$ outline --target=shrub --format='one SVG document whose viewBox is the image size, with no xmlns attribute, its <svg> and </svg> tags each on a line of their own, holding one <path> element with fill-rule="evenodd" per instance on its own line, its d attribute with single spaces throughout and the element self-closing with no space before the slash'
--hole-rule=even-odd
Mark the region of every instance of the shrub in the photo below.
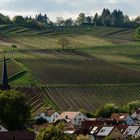
<svg viewBox="0 0 140 140">
<path fill-rule="evenodd" d="M 15 46 L 13 43 L 11 47 L 13 48 L 17 48 L 16 44 Z"/>
</svg>

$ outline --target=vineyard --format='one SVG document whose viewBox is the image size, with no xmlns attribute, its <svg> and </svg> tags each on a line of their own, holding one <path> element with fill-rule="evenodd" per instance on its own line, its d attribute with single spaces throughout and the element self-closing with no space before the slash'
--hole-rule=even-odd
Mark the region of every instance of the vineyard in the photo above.
<svg viewBox="0 0 140 140">
<path fill-rule="evenodd" d="M 135 40 L 134 29 L 116 28 L 90 27 L 63 27 L 49 28 L 43 31 L 28 29 L 30 28 L 17 27 L 13 27 L 8 25 L 6 26 L 0 26 L 0 59 L 3 60 L 3 50 L 5 50 L 6 58 L 11 58 L 7 60 L 9 81 L 11 86 L 15 89 L 23 93 L 27 98 L 33 114 L 35 114 L 48 105 L 54 108 L 62 111 L 65 110 L 78 110 L 82 108 L 88 111 L 95 111 L 99 106 L 109 102 L 112 102 L 121 105 L 134 100 L 140 100 L 140 46 L 139 48 L 140 42 Z M 60 37 L 67 37 L 70 41 L 70 45 L 67 46 L 65 50 L 61 49 L 57 42 Z M 0 73 L 2 73 L 2 60 L 0 66 Z M 13 47 L 14 44 L 17 47 Z"/>
<path fill-rule="evenodd" d="M 10 59 L 8 59 L 7 61 L 8 73 L 10 79 L 13 75 L 17 74 L 17 73 L 22 71 L 23 70 Z M 1 58 L 0 65 L 0 80 L 2 77 L 1 78 L 2 75 L 2 69 L 3 61 Z"/>
<path fill-rule="evenodd" d="M 84 109 L 88 111 L 94 111 L 100 106 L 105 104 L 106 103 L 114 103 L 118 105 L 123 105 L 131 101 L 140 100 L 140 95 L 139 97 L 140 91 L 140 84 L 132 85 L 134 84 L 130 85 L 117 85 L 91 86 L 76 86 L 78 85 L 72 86 L 50 86 L 46 87 L 46 93 L 59 108 L 59 109 L 63 111 L 69 110 L 77 110 Z"/>
<path fill-rule="evenodd" d="M 118 66 L 107 62 L 87 54 L 88 53 L 82 53 L 78 51 L 72 50 L 65 51 L 59 50 L 60 51 L 55 50 L 57 51 L 50 51 L 43 52 L 47 54 L 44 58 L 37 59 L 20 59 L 20 62 L 25 64 L 30 70 L 33 74 L 36 77 L 45 84 L 113 84 L 120 83 L 118 84 L 125 83 L 140 83 L 140 72 Z M 43 57 L 43 53 L 42 56 Z"/>
<path fill-rule="evenodd" d="M 44 99 L 45 101 L 44 93 L 42 89 L 38 87 L 15 87 L 14 89 L 20 92 L 26 96 L 27 97 L 27 101 L 28 105 L 30 105 L 32 113 L 33 114 L 39 113 L 37 112 L 41 110 L 40 109 L 44 107 Z"/>
</svg>

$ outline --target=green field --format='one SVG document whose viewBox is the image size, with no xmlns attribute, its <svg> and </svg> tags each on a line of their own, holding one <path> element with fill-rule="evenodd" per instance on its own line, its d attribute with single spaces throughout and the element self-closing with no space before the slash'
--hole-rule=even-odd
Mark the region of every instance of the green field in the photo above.
<svg viewBox="0 0 140 140">
<path fill-rule="evenodd" d="M 124 104 L 131 101 L 140 100 L 140 61 L 140 42 L 135 39 L 135 29 L 116 28 L 90 27 L 67 27 L 51 28 L 41 31 L 33 30 L 21 27 L 0 27 L 0 53 L 1 51 L 0 59 L 3 59 L 3 50 L 5 50 L 6 57 L 11 59 L 8 62 L 8 71 L 10 84 L 14 87 L 19 88 L 35 87 L 40 89 L 31 94 L 33 102 L 35 105 L 33 113 L 44 106 L 39 103 L 41 102 L 48 107 L 52 107 L 61 110 L 78 110 L 82 108 L 88 111 L 94 111 L 101 105 L 112 102 L 118 104 Z M 61 37 L 67 37 L 70 41 L 70 45 L 63 51 L 56 41 Z M 26 93 L 30 92 L 30 89 L 26 89 Z M 13 48 L 12 45 L 16 45 L 16 48 Z M 43 94 L 43 96 L 38 95 L 38 93 Z"/>
</svg>

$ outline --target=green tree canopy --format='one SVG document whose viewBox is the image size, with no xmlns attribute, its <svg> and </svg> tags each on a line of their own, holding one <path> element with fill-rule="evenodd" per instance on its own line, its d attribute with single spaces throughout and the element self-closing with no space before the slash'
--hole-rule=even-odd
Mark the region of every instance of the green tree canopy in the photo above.
<svg viewBox="0 0 140 140">
<path fill-rule="evenodd" d="M 30 111 L 29 107 L 26 103 L 26 98 L 20 93 L 16 91 L 12 90 L 10 91 L 0 91 L 0 120 L 5 126 L 6 127 L 10 130 L 17 130 L 24 129 L 30 117 Z"/>
<path fill-rule="evenodd" d="M 36 140 L 75 140 L 74 137 L 74 136 L 64 133 L 63 128 L 63 127 L 59 125 L 60 126 L 51 126 L 46 129 L 42 129 L 38 134 Z"/>
<path fill-rule="evenodd" d="M 78 18 L 77 19 L 78 23 L 81 25 L 85 23 L 86 19 L 86 17 L 84 13 L 80 13 Z"/>
<path fill-rule="evenodd" d="M 95 114 L 97 117 L 101 117 L 108 118 L 110 117 L 112 113 L 116 113 L 121 112 L 121 109 L 119 107 L 112 103 L 107 103 L 109 104 L 104 104 L 106 105 L 102 106 L 98 109 L 97 110 Z"/>
<path fill-rule="evenodd" d="M 132 113 L 137 109 L 140 108 L 140 102 L 138 101 L 133 101 L 127 104 L 128 105 L 123 106 L 123 109 L 125 112 Z"/>
<path fill-rule="evenodd" d="M 9 17 L 8 16 L 4 16 L 4 15 L 0 13 L 0 24 L 7 24 L 11 22 Z"/>
<path fill-rule="evenodd" d="M 21 16 L 16 16 L 13 18 L 13 22 L 15 25 L 22 26 L 26 24 L 26 20 Z"/>
<path fill-rule="evenodd" d="M 64 25 L 67 26 L 72 26 L 73 22 L 73 21 L 70 17 L 68 20 L 67 18 L 64 22 Z"/>
</svg>

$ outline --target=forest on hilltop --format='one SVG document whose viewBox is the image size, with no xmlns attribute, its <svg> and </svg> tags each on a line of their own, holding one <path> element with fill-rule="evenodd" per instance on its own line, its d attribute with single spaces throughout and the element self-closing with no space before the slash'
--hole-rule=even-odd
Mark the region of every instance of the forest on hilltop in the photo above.
<svg viewBox="0 0 140 140">
<path fill-rule="evenodd" d="M 126 15 L 120 10 L 118 10 L 116 9 L 111 12 L 109 9 L 106 9 L 104 8 L 101 14 L 101 15 L 97 13 L 95 15 L 91 16 L 86 16 L 85 13 L 80 13 L 76 20 L 75 20 L 71 18 L 65 19 L 62 17 L 58 17 L 56 18 L 56 22 L 51 21 L 48 17 L 47 14 L 42 15 L 41 13 L 33 17 L 30 16 L 24 17 L 20 15 L 13 17 L 13 19 L 10 19 L 9 17 L 2 14 L 0 14 L 0 24 L 8 24 L 12 25 L 28 27 L 28 28 L 41 29 L 48 27 L 63 26 L 70 26 L 89 25 L 94 26 L 113 27 L 119 27 L 134 28 L 138 27 L 140 24 L 140 16 L 137 16 L 135 19 L 131 20 L 128 15 Z"/>
</svg>

